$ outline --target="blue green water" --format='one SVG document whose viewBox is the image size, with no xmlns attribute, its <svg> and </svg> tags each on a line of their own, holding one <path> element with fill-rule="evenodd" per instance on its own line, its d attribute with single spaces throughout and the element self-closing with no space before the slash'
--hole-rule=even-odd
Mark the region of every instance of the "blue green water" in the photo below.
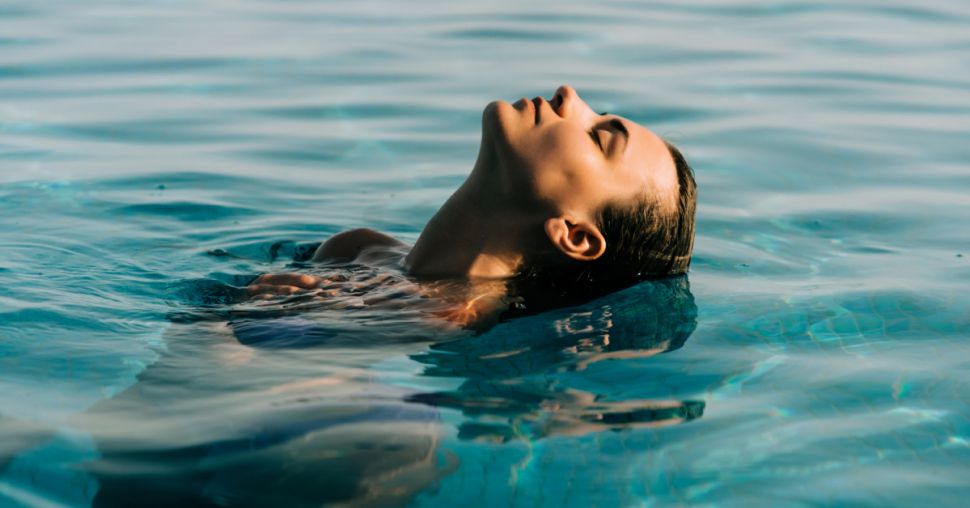
<svg viewBox="0 0 970 508">
<path fill-rule="evenodd" d="M 959 505 L 970 492 L 970 198 L 970 6 L 960 0 L 782 2 L 301 2 L 239 1 L 70 2 L 9 0 L 0 9 L 0 506 L 318 505 L 324 502 L 412 506 Z M 373 227 L 413 243 L 426 220 L 464 178 L 476 155 L 481 109 L 490 100 L 549 94 L 561 83 L 573 84 L 591 105 L 642 122 L 680 146 L 694 166 L 700 191 L 695 259 L 688 281 L 642 285 L 588 304 L 510 321 L 479 336 L 457 336 L 422 328 L 415 314 L 330 309 L 313 315 L 318 327 L 341 340 L 298 347 L 239 347 L 227 343 L 225 319 L 184 319 L 202 312 L 229 312 L 219 293 L 255 274 L 286 269 L 299 247 L 349 227 Z"/>
</svg>

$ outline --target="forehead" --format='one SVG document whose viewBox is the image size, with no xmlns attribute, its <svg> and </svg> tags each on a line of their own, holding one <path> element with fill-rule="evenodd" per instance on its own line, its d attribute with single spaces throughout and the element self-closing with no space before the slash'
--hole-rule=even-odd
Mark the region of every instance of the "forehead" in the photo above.
<svg viewBox="0 0 970 508">
<path fill-rule="evenodd" d="M 630 134 L 630 141 L 624 157 L 624 164 L 629 166 L 631 171 L 637 172 L 643 175 L 645 183 L 661 200 L 671 206 L 676 206 L 676 198 L 678 191 L 678 182 L 674 160 L 666 143 L 657 135 L 649 129 L 629 120 L 623 120 Z"/>
</svg>

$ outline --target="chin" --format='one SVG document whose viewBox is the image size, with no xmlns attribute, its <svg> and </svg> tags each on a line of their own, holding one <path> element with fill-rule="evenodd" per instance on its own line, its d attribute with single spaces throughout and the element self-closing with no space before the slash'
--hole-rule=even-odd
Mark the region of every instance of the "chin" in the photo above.
<svg viewBox="0 0 970 508">
<path fill-rule="evenodd" d="M 500 100 L 496 100 L 488 103 L 485 107 L 483 111 L 483 118 L 486 118 L 497 115 L 497 110 L 503 105 L 508 105 L 508 103 L 504 101 Z"/>
<path fill-rule="evenodd" d="M 497 100 L 486 105 L 483 112 L 483 118 L 482 122 L 483 134 L 494 140 L 500 140 L 507 145 L 510 132 L 509 127 L 519 115 L 518 111 L 509 103 L 505 101 Z"/>
<path fill-rule="evenodd" d="M 507 102 L 498 100 L 488 103 L 484 108 L 482 117 L 483 129 L 489 131 L 494 131 L 496 127 L 501 127 L 501 117 L 505 116 L 505 114 L 502 110 L 509 108 L 510 106 Z"/>
</svg>

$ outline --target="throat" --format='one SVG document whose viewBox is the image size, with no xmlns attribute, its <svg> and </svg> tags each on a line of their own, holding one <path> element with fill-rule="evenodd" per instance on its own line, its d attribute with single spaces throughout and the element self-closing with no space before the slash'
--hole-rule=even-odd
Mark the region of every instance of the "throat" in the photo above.
<svg viewBox="0 0 970 508">
<path fill-rule="evenodd" d="M 493 175 L 500 173 L 490 166 L 495 162 L 484 156 L 491 152 L 487 150 L 482 152 L 473 171 L 462 185 L 443 205 L 429 221 L 405 261 L 405 268 L 414 276 L 448 278 L 452 277 L 493 279 L 509 277 L 516 273 L 524 257 L 526 236 L 530 217 L 524 215 L 514 202 L 509 202 Z"/>
<path fill-rule="evenodd" d="M 522 253 L 516 242 L 520 235 L 516 228 L 509 226 L 515 222 L 502 217 L 493 217 L 488 221 L 483 220 L 483 215 L 473 208 L 456 206 L 450 201 L 429 222 L 405 261 L 405 267 L 411 274 L 419 277 L 462 278 L 502 278 L 514 275 L 523 259 Z"/>
</svg>

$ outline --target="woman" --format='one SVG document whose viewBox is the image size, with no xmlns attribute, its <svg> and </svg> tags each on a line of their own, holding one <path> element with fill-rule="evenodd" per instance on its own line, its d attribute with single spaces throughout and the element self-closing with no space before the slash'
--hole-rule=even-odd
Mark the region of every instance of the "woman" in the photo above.
<svg viewBox="0 0 970 508">
<path fill-rule="evenodd" d="M 691 258 L 696 194 L 692 171 L 678 151 L 649 130 L 617 115 L 595 113 L 570 86 L 561 86 L 550 102 L 541 97 L 509 103 L 496 100 L 484 109 L 482 139 L 476 164 L 467 179 L 430 220 L 413 248 L 374 230 L 359 229 L 337 234 L 319 246 L 311 260 L 400 267 L 416 284 L 415 291 L 449 303 L 438 315 L 465 327 L 489 322 L 505 311 L 533 312 L 555 306 L 576 303 L 648 279 L 686 273 Z M 250 296 L 271 300 L 279 295 L 334 296 L 343 291 L 344 280 L 326 276 L 290 273 L 260 276 L 248 288 Z M 448 284 L 441 281 L 462 281 L 466 284 Z"/>
<path fill-rule="evenodd" d="M 167 332 L 164 357 L 140 374 L 138 383 L 87 412 L 76 424 L 94 437 L 100 455 L 84 467 L 97 481 L 96 506 L 124 505 L 137 498 L 156 505 L 293 504 L 342 504 L 382 506 L 405 503 L 459 466 L 456 455 L 440 442 L 450 431 L 444 414 L 462 413 L 457 438 L 502 441 L 670 425 L 702 416 L 704 401 L 657 397 L 643 388 L 618 401 L 570 383 L 571 374 L 598 362 L 647 357 L 680 348 L 695 329 L 697 311 L 685 276 L 641 285 L 577 311 L 565 308 L 538 320 L 517 320 L 487 340 L 450 340 L 461 333 L 428 334 L 414 323 L 447 323 L 481 330 L 500 316 L 575 303 L 642 281 L 686 272 L 692 244 L 695 194 L 692 173 L 678 152 L 646 129 L 617 116 L 594 113 L 570 87 L 560 87 L 553 98 L 491 103 L 485 109 L 480 154 L 471 174 L 428 223 L 413 249 L 382 233 L 360 228 L 335 235 L 306 256 L 294 251 L 301 273 L 263 275 L 247 288 L 252 301 L 240 302 L 222 285 L 201 292 L 199 313 L 187 312 Z M 399 385 L 370 366 L 396 355 L 424 365 L 423 378 L 441 377 L 449 381 Z M 300 355 L 264 354 L 267 348 L 306 348 Z M 216 348 L 198 338 L 217 332 L 227 340 Z M 210 369 L 214 360 L 235 368 Z M 134 414 L 139 425 L 123 425 Z M 446 318 L 427 321 L 427 314 Z"/>
</svg>

